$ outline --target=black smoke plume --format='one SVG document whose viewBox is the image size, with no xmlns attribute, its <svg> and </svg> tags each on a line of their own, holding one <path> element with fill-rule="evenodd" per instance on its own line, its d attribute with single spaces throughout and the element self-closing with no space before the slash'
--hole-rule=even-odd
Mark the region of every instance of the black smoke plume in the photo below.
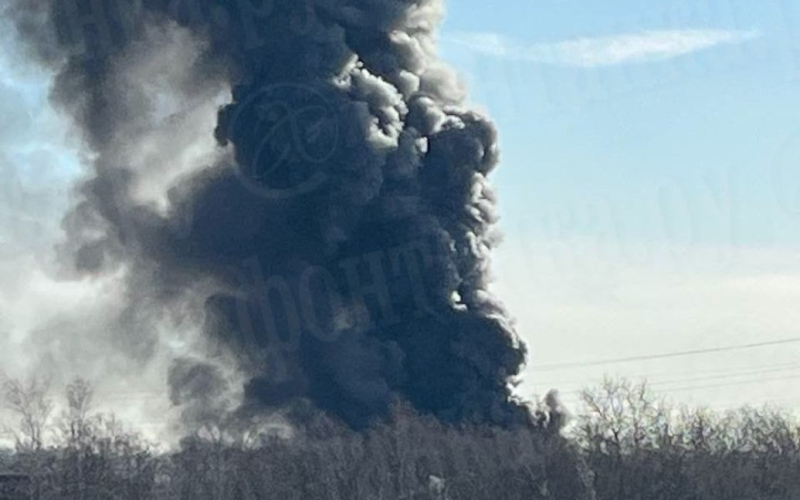
<svg viewBox="0 0 800 500">
<path fill-rule="evenodd" d="M 231 353 L 245 379 L 243 412 L 285 411 L 299 419 L 306 411 L 325 410 L 357 428 L 384 415 L 392 401 L 402 399 L 443 420 L 515 425 L 529 422 L 528 410 L 513 398 L 510 387 L 524 362 L 525 350 L 510 327 L 502 307 L 487 293 L 488 256 L 496 241 L 494 195 L 486 179 L 499 160 L 493 124 L 461 105 L 465 96 L 454 75 L 436 58 L 434 31 L 443 13 L 441 0 L 17 0 L 8 7 L 18 31 L 40 59 L 57 71 L 51 96 L 60 108 L 70 113 L 91 156 L 91 169 L 64 224 L 68 237 L 63 248 L 80 274 L 125 273 L 129 302 L 121 321 L 131 339 L 120 343 L 147 355 L 154 312 L 184 310 L 190 298 L 202 302 L 202 328 L 208 339 L 220 340 L 214 354 Z M 191 145 L 179 133 L 192 125 L 190 110 L 209 103 L 226 87 L 231 93 L 218 112 L 215 136 L 221 155 L 208 165 L 174 174 L 164 205 L 153 204 L 137 194 L 148 178 L 169 172 Z M 217 369 L 206 361 L 177 360 L 168 378 L 174 403 L 207 405 L 227 387 Z M 165 107 L 152 87 L 167 88 L 185 110 L 156 119 Z"/>
</svg>

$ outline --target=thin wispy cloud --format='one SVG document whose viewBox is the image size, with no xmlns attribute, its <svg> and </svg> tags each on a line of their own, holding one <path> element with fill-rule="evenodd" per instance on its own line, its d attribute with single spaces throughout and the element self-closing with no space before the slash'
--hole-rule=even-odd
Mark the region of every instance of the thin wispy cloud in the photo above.
<svg viewBox="0 0 800 500">
<path fill-rule="evenodd" d="M 458 33 L 447 36 L 444 40 L 484 55 L 515 60 L 524 60 L 538 63 L 591 68 L 630 63 L 640 63 L 670 59 L 719 46 L 739 44 L 758 38 L 761 34 L 755 30 L 742 31 L 730 30 L 710 30 L 690 29 L 688 30 L 658 30 L 599 37 L 587 37 L 549 43 L 524 44 L 496 33 L 480 32 Z"/>
</svg>

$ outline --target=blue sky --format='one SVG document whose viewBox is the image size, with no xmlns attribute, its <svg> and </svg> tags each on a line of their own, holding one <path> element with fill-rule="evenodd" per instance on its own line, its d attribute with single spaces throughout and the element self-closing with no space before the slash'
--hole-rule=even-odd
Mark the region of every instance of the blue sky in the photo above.
<svg viewBox="0 0 800 500">
<path fill-rule="evenodd" d="M 737 345 L 800 336 L 800 74 L 800 0 L 616 0 L 608 3 L 571 0 L 506 0 L 502 2 L 451 0 L 441 39 L 441 52 L 469 85 L 471 104 L 491 115 L 500 129 L 503 163 L 493 179 L 499 193 L 505 242 L 495 255 L 496 292 L 504 299 L 532 353 L 521 390 L 526 396 L 558 386 L 570 404 L 576 389 L 607 374 L 649 378 L 657 388 L 678 400 L 724 407 L 745 403 L 773 402 L 800 408 L 796 376 L 800 376 L 799 344 L 655 361 L 543 372 L 536 366 Z M 1 32 L 0 102 L 6 126 L 0 126 L 0 170 L 6 180 L 0 189 L 0 331 L 0 365 L 10 371 L 21 368 L 25 326 L 45 322 L 35 304 L 52 303 L 52 316 L 94 307 L 104 291 L 54 283 L 44 272 L 71 183 L 79 173 L 72 130 L 46 105 L 46 75 L 24 66 Z M 161 376 L 156 367 L 148 374 L 132 373 L 126 381 L 133 387 L 145 378 L 160 388 Z"/>
<path fill-rule="evenodd" d="M 585 2 L 567 1 L 526 2 L 513 0 L 499 5 L 467 0 L 450 4 L 442 51 L 469 81 L 474 101 L 487 107 L 502 132 L 504 165 L 495 179 L 504 192 L 503 207 L 507 221 L 513 224 L 531 222 L 530 212 L 541 213 L 573 196 L 610 198 L 623 213 L 619 229 L 626 237 L 654 238 L 652 207 L 646 205 L 663 181 L 679 183 L 683 198 L 703 198 L 705 177 L 727 178 L 747 188 L 740 193 L 741 210 L 736 219 L 736 240 L 764 244 L 798 242 L 795 220 L 781 215 L 787 193 L 776 193 L 772 175 L 780 156 L 779 150 L 798 128 L 796 110 L 800 108 L 800 39 L 794 26 L 800 25 L 800 2 L 701 2 L 619 1 L 587 8 Z M 490 55 L 451 41 L 467 35 L 497 34 L 520 46 L 552 45 L 576 39 L 598 40 L 625 35 L 639 36 L 643 45 L 649 33 L 668 31 L 676 38 L 693 32 L 728 33 L 733 40 L 672 57 L 589 68 Z M 698 206 L 697 240 L 730 243 L 730 231 L 718 231 L 719 223 Z"/>
</svg>

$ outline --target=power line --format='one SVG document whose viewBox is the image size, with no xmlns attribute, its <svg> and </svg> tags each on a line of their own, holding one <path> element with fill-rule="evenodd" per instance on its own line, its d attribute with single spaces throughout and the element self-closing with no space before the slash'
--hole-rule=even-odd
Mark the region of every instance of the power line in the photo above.
<svg viewBox="0 0 800 500">
<path fill-rule="evenodd" d="M 654 381 L 648 376 L 638 378 L 644 380 L 648 386 L 659 392 L 674 390 L 668 387 L 675 384 L 681 384 L 719 380 L 725 380 L 745 378 L 743 383 L 748 383 L 747 380 L 751 380 L 752 375 L 758 375 L 778 373 L 793 372 L 800 369 L 800 364 L 795 363 L 790 365 L 784 365 L 784 367 L 766 368 L 721 372 L 711 372 L 713 375 L 685 378 L 675 378 L 667 380 L 658 380 Z M 579 394 L 583 389 L 579 388 L 565 391 L 558 391 L 562 394 Z M 580 384 L 586 386 L 594 385 L 597 381 L 587 381 Z"/>
<path fill-rule="evenodd" d="M 778 364 L 741 366 L 735 368 L 708 370 L 696 370 L 686 371 L 685 374 L 702 379 L 718 378 L 722 376 L 732 376 L 789 370 L 800 367 L 800 363 L 795 362 Z M 567 379 L 559 378 L 552 381 L 543 380 L 538 377 L 531 377 L 531 383 L 538 386 L 545 386 L 554 385 L 562 387 L 568 386 L 594 384 L 598 382 L 598 377 L 586 377 Z M 636 374 L 626 373 L 623 377 L 635 380 L 647 380 L 649 385 L 658 385 L 678 381 L 677 379 L 659 380 L 664 377 L 674 377 L 676 370 L 653 372 L 648 372 Z M 680 381 L 690 381 L 693 379 L 680 379 Z"/>
<path fill-rule="evenodd" d="M 674 384 L 697 382 L 702 382 L 712 380 L 722 380 L 734 378 L 745 377 L 752 375 L 794 371 L 800 369 L 800 365 L 796 364 L 792 366 L 783 368 L 769 368 L 749 370 L 716 375 L 659 381 L 648 383 L 649 386 L 655 387 Z"/>
<path fill-rule="evenodd" d="M 673 387 L 662 387 L 655 389 L 655 393 L 662 393 L 683 392 L 716 388 L 721 388 L 762 383 L 777 382 L 800 379 L 800 375 L 792 375 L 788 376 L 767 378 L 751 378 L 735 381 L 722 383 L 701 385 L 692 385 Z M 581 396 L 585 389 L 576 389 L 578 390 L 558 391 L 561 396 L 573 397 L 577 398 Z M 671 382 L 672 383 L 699 381 L 705 380 L 701 378 L 697 379 L 676 380 Z M 742 374 L 741 376 L 746 376 L 749 374 Z M 775 370 L 778 371 L 786 371 L 784 370 Z"/>
<path fill-rule="evenodd" d="M 612 364 L 617 364 L 630 363 L 639 361 L 656 360 L 699 355 L 710 354 L 765 347 L 800 343 L 800 338 L 791 338 L 787 339 L 714 348 L 700 349 L 683 351 L 661 354 L 646 355 L 590 361 L 537 365 L 533 365 L 532 369 L 540 371 L 552 371 L 573 368 L 600 366 Z"/>
<path fill-rule="evenodd" d="M 688 386 L 673 388 L 664 388 L 658 390 L 668 392 L 682 392 L 701 389 L 706 389 L 719 388 L 742 385 L 750 385 L 758 383 L 776 382 L 780 381 L 795 380 L 800 378 L 800 374 L 795 376 L 791 376 L 775 378 L 759 379 L 740 381 L 706 385 L 698 386 Z"/>
</svg>

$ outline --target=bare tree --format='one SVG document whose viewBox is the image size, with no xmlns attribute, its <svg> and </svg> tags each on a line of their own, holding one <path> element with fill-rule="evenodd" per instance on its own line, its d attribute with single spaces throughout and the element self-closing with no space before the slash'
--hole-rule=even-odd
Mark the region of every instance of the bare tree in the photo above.
<svg viewBox="0 0 800 500">
<path fill-rule="evenodd" d="M 44 443 L 44 435 L 53 410 L 53 403 L 49 396 L 50 384 L 47 379 L 33 378 L 26 383 L 16 380 L 9 380 L 3 385 L 4 398 L 7 408 L 19 418 L 18 428 L 12 431 L 16 439 L 17 447 L 23 450 L 34 451 L 42 450 Z"/>
<path fill-rule="evenodd" d="M 59 424 L 59 429 L 61 437 L 67 446 L 77 448 L 86 445 L 88 440 L 93 433 L 96 419 L 92 418 L 90 414 L 92 407 L 94 392 L 90 384 L 82 378 L 77 378 L 67 385 L 65 393 L 67 406 L 62 415 Z"/>
</svg>

